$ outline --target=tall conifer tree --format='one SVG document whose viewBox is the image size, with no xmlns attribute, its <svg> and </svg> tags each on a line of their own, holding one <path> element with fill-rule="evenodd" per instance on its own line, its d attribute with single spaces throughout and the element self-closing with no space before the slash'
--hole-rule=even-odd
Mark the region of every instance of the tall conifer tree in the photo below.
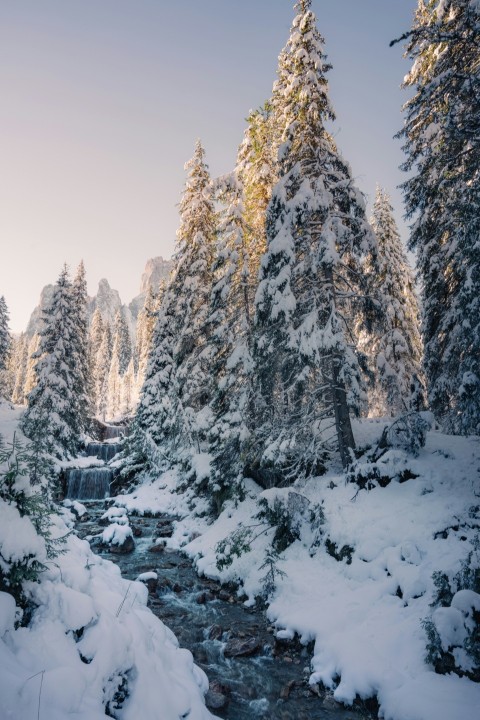
<svg viewBox="0 0 480 720">
<path fill-rule="evenodd" d="M 360 283 L 360 259 L 376 243 L 366 220 L 364 200 L 354 185 L 349 167 L 341 157 L 325 127 L 326 122 L 335 118 L 327 93 L 326 72 L 330 69 L 323 51 L 323 39 L 318 32 L 310 0 L 301 0 L 296 6 L 297 12 L 287 46 L 281 55 L 279 72 L 283 106 L 283 143 L 279 150 L 280 179 L 273 191 L 267 214 L 267 251 L 261 262 L 260 282 L 256 298 L 256 361 L 260 398 L 258 413 L 261 420 L 260 434 L 262 438 L 260 464 L 280 466 L 282 474 L 292 477 L 315 472 L 323 453 L 337 446 L 344 465 L 350 461 L 354 442 L 349 413 L 358 408 L 362 394 L 358 361 L 353 343 L 353 319 L 359 311 L 355 306 L 362 293 Z"/>
<path fill-rule="evenodd" d="M 8 392 L 8 388 L 9 384 L 6 375 L 8 361 L 11 345 L 11 338 L 8 325 L 9 317 L 8 308 L 4 296 L 0 296 L 0 301 L 0 394 L 5 396 Z"/>
<path fill-rule="evenodd" d="M 73 364 L 75 401 L 79 428 L 82 433 L 86 431 L 91 408 L 91 388 L 89 371 L 88 332 L 87 306 L 88 300 L 85 268 L 82 260 L 78 267 L 72 285 L 72 315 L 74 326 L 72 342 L 72 355 L 76 358 Z"/>
<path fill-rule="evenodd" d="M 412 29 L 400 39 L 408 39 L 406 55 L 414 61 L 405 81 L 406 87 L 413 89 L 413 95 L 404 106 L 407 121 L 399 135 L 405 140 L 404 149 L 408 158 L 402 167 L 412 175 L 404 184 L 407 214 L 416 221 L 412 224 L 411 247 L 417 250 L 419 274 L 422 282 L 425 365 L 430 407 L 447 430 L 462 433 L 480 433 L 480 254 L 478 248 L 480 229 L 480 51 L 480 8 L 476 0 L 420 0 Z"/>
<path fill-rule="evenodd" d="M 365 341 L 360 345 L 370 361 L 373 381 L 369 394 L 369 411 L 371 415 L 398 415 L 413 409 L 424 409 L 425 393 L 421 366 L 422 356 L 422 344 L 420 336 L 418 302 L 415 294 L 413 277 L 393 215 L 393 210 L 389 196 L 378 186 L 371 221 L 378 243 L 378 251 L 370 257 L 366 269 L 369 281 L 369 292 L 376 302 L 377 318 L 372 333 L 364 333 Z"/>
<path fill-rule="evenodd" d="M 22 420 L 22 427 L 24 434 L 35 442 L 40 443 L 43 449 L 61 458 L 70 457 L 76 453 L 81 429 L 77 413 L 75 374 L 74 364 L 78 361 L 75 349 L 75 328 L 71 287 L 67 268 L 65 265 L 55 286 L 51 304 L 44 312 L 44 325 L 40 334 L 41 338 L 35 371 L 38 382 L 28 397 L 28 407 Z"/>
</svg>

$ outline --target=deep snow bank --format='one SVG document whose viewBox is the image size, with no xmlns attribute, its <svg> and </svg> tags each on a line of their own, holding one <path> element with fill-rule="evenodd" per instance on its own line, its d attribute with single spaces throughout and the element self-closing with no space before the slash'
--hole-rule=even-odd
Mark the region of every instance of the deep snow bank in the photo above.
<svg viewBox="0 0 480 720">
<path fill-rule="evenodd" d="M 390 720 L 475 720 L 480 716 L 480 686 L 465 677 L 438 674 L 425 662 L 427 639 L 422 621 L 432 617 L 436 590 L 431 574 L 439 571 L 452 580 L 466 562 L 480 564 L 474 545 L 480 529 L 480 439 L 453 437 L 431 432 L 418 458 L 410 458 L 400 451 L 389 452 L 384 459 L 389 472 L 408 467 L 415 478 L 366 491 L 345 483 L 344 475 L 332 473 L 288 489 L 263 491 L 251 481 L 247 481 L 247 498 L 236 507 L 229 505 L 215 523 L 209 526 L 191 510 L 195 501 L 191 491 L 180 497 L 173 493 L 175 483 L 172 473 L 140 487 L 133 495 L 117 499 L 131 509 L 174 510 L 182 515 L 170 544 L 180 546 L 194 559 L 199 572 L 224 581 L 239 581 L 250 602 L 262 592 L 265 570 L 261 568 L 274 531 L 258 529 L 258 510 L 261 497 L 271 505 L 276 498 L 284 502 L 291 490 L 308 498 L 311 507 L 321 508 L 322 524 L 315 532 L 307 521 L 301 527 L 298 539 L 279 555 L 275 593 L 271 596 L 268 614 L 284 638 L 298 633 L 304 641 L 315 640 L 311 680 L 335 689 L 335 698 L 349 704 L 356 697 L 378 696 L 381 715 Z M 220 543 L 229 550 L 229 535 L 240 527 L 249 529 L 249 547 L 220 571 L 217 567 L 216 543 Z M 359 444 L 380 436 L 383 424 L 364 420 L 355 426 Z M 449 625 L 445 637 L 456 629 Z"/>
<path fill-rule="evenodd" d="M 20 614 L 12 595 L 0 591 L 0 718 L 16 720 L 38 717 L 47 720 L 64 720 L 68 717 L 84 720 L 104 720 L 106 707 L 112 716 L 128 720 L 161 718 L 165 720 L 207 720 L 213 716 L 204 707 L 203 695 L 208 687 L 206 676 L 194 663 L 190 652 L 179 648 L 175 635 L 146 607 L 147 591 L 143 583 L 123 580 L 116 565 L 93 554 L 87 542 L 70 535 L 65 543 L 65 553 L 51 561 L 46 558 L 44 545 L 28 517 L 21 517 L 15 507 L 0 499 L 0 548 L 3 558 L 11 562 L 30 553 L 35 554 L 48 568 L 40 577 L 40 582 L 27 582 L 24 588 L 34 610 L 27 627 L 17 627 Z M 9 441 L 15 431 L 20 413 L 3 402 L 0 406 L 0 433 Z M 65 535 L 74 518 L 66 509 L 64 518 L 57 517 L 53 530 L 55 536 Z"/>
</svg>

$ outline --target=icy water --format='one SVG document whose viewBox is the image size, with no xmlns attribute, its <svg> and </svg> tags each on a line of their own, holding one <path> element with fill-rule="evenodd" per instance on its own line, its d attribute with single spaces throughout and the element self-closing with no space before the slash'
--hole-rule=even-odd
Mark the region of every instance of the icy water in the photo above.
<svg viewBox="0 0 480 720">
<path fill-rule="evenodd" d="M 140 536 L 135 539 L 136 547 L 133 553 L 127 555 L 105 552 L 99 553 L 118 564 L 125 578 L 135 580 L 140 573 L 155 571 L 158 576 L 158 582 L 153 581 L 149 589 L 149 608 L 173 630 L 181 645 L 192 652 L 195 661 L 206 673 L 211 683 L 207 703 L 215 716 L 229 720 L 355 720 L 372 717 L 366 707 L 347 709 L 339 705 L 319 688 L 308 688 L 310 649 L 295 642 L 277 641 L 263 611 L 245 608 L 228 589 L 222 588 L 218 583 L 197 576 L 189 560 L 178 551 L 150 552 L 155 538 L 168 535 L 171 530 L 171 518 L 163 516 L 155 518 L 130 517 L 130 524 Z M 104 503 L 90 501 L 86 505 L 91 519 L 76 526 L 80 537 L 98 534 L 103 528 L 98 525 L 98 519 L 105 509 Z M 226 657 L 242 648 L 253 653 L 247 656 Z"/>
</svg>

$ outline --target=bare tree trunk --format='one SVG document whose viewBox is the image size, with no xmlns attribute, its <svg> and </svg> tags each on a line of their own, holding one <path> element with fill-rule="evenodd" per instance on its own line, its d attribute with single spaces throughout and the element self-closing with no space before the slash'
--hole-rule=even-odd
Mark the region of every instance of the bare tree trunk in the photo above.
<svg viewBox="0 0 480 720">
<path fill-rule="evenodd" d="M 335 418 L 336 431 L 340 456 L 344 468 L 348 466 L 352 459 L 351 451 L 355 449 L 355 444 L 348 407 L 345 385 L 339 377 L 338 359 L 334 357 L 332 363 L 332 377 L 333 381 L 332 396 Z"/>
<path fill-rule="evenodd" d="M 345 385 L 343 381 L 340 377 L 340 372 L 341 358 L 334 354 L 332 360 L 332 399 L 334 410 L 335 422 L 339 451 L 343 467 L 346 468 L 352 459 L 351 450 L 355 449 L 355 444 L 347 400 Z M 332 308 L 332 312 L 337 312 L 337 303 L 335 285 L 331 268 L 326 271 L 326 278 L 330 286 Z"/>
</svg>

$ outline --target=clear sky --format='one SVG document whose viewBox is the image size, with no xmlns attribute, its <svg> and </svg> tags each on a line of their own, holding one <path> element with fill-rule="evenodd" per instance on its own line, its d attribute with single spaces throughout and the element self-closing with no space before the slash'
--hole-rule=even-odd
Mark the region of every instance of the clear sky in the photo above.
<svg viewBox="0 0 480 720">
<path fill-rule="evenodd" d="M 197 136 L 202 139 L 213 176 L 231 170 L 249 111 L 270 96 L 278 55 L 287 40 L 293 12 L 293 0 L 0 0 L 0 295 L 5 294 L 13 331 L 22 331 L 45 283 L 55 282 L 64 260 L 73 268 L 84 258 L 91 295 L 104 276 L 127 303 L 137 294 L 145 260 L 156 255 L 171 257 L 178 220 L 177 205 L 184 181 L 183 163 L 191 156 Z M 377 180 L 391 192 L 402 234 L 406 240 L 401 193 L 395 187 L 404 179 L 398 167 L 403 157 L 399 142 L 392 138 L 403 122 L 400 108 L 407 95 L 399 87 L 409 67 L 399 45 L 389 49 L 389 41 L 409 28 L 417 0 L 312 0 L 331 64 L 330 93 L 337 114 L 336 133 L 338 146 L 351 165 L 359 186 L 371 200 Z"/>
</svg>

